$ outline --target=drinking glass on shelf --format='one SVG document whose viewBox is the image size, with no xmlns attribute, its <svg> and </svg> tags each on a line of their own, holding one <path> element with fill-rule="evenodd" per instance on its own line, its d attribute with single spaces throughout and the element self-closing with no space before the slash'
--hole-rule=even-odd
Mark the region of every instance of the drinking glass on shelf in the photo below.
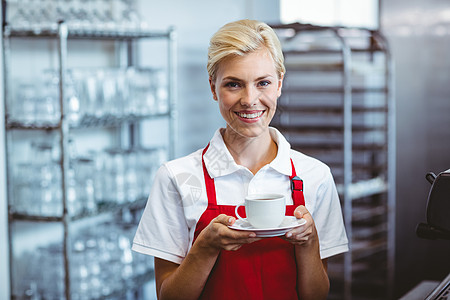
<svg viewBox="0 0 450 300">
<path fill-rule="evenodd" d="M 44 76 L 45 79 L 43 83 L 39 83 L 40 86 L 35 87 L 36 100 L 35 107 L 35 124 L 39 126 L 52 126 L 57 125 L 59 121 L 60 111 L 58 85 L 59 79 L 55 73 Z"/>
<path fill-rule="evenodd" d="M 120 26 L 124 31 L 135 32 L 144 31 L 148 29 L 148 24 L 139 14 L 135 6 L 135 1 L 126 0 L 122 0 L 123 6 L 120 19 Z"/>
<path fill-rule="evenodd" d="M 140 69 L 130 68 L 127 74 L 127 79 L 129 83 L 129 98 L 133 101 L 129 104 L 134 106 L 134 110 L 137 115 L 147 115 L 155 113 L 156 103 L 154 86 L 152 82 L 152 71 L 149 69 Z"/>
<path fill-rule="evenodd" d="M 86 87 L 84 83 L 85 79 L 86 73 L 81 70 L 77 69 L 71 69 L 69 71 L 71 82 L 70 82 L 73 88 L 73 93 L 76 97 L 78 101 L 78 108 L 75 125 L 81 123 L 86 114 Z"/>
<path fill-rule="evenodd" d="M 92 100 L 94 108 L 93 113 L 95 117 L 99 118 L 107 116 L 105 101 L 105 88 L 106 90 L 106 100 L 108 100 L 108 95 L 113 93 L 108 90 L 108 84 L 104 85 L 104 81 L 106 77 L 105 70 L 100 69 L 95 71 L 94 75 L 95 81 L 95 90 L 96 92 L 90 100 Z"/>
<path fill-rule="evenodd" d="M 137 200 L 139 197 L 139 186 L 137 170 L 138 170 L 137 153 L 132 149 L 125 152 L 125 189 L 126 201 L 131 202 Z"/>
<path fill-rule="evenodd" d="M 104 285 L 102 292 L 105 296 L 110 294 L 116 289 L 121 286 L 122 282 L 120 274 L 121 270 L 120 253 L 118 245 L 118 237 L 117 228 L 114 224 L 110 223 L 106 223 L 99 227 L 99 234 L 102 238 L 99 239 L 99 243 L 100 261 L 103 269 L 106 269 L 110 272 L 104 272 L 102 278 L 103 281 L 108 283 Z"/>
<path fill-rule="evenodd" d="M 33 162 L 35 166 L 35 170 L 34 174 L 37 175 L 35 181 L 35 192 L 37 196 L 37 201 L 39 208 L 36 214 L 43 216 L 60 216 L 62 213 L 62 204 L 60 196 L 60 169 L 58 164 L 52 159 L 52 152 L 53 148 L 51 144 L 47 143 L 34 143 L 32 146 L 34 150 L 35 158 Z"/>
<path fill-rule="evenodd" d="M 38 266 L 36 272 L 40 275 L 38 275 L 40 280 L 39 289 L 42 295 L 42 299 L 64 299 L 64 276 L 63 255 L 62 244 L 53 244 L 43 247 L 38 248 L 36 260 L 39 262 L 40 266 L 46 267 L 45 272 L 40 272 L 41 269 Z"/>
<path fill-rule="evenodd" d="M 54 126 L 59 123 L 60 110 L 58 92 L 58 78 L 44 72 L 43 80 L 33 83 L 27 81 L 19 82 L 15 87 L 11 97 L 8 101 L 8 114 L 12 121 L 18 122 L 27 126 Z"/>
<path fill-rule="evenodd" d="M 35 300 L 44 299 L 64 299 L 64 274 L 62 249 L 61 245 L 55 244 L 49 244 L 49 245 L 38 247 L 31 250 L 20 253 L 14 261 L 15 268 L 14 269 L 13 277 L 19 280 L 14 280 L 13 293 L 17 299 L 31 299 Z M 41 272 L 43 267 L 45 267 L 45 272 Z"/>
<path fill-rule="evenodd" d="M 66 21 L 69 29 L 75 32 L 80 33 L 90 29 L 90 23 L 88 17 L 86 5 L 87 0 L 77 0 L 73 1 L 67 0 L 62 3 L 64 9 L 67 13 Z"/>
<path fill-rule="evenodd" d="M 105 165 L 104 174 L 105 178 L 104 191 L 105 200 L 109 202 L 121 203 L 125 203 L 125 174 L 123 156 L 123 151 L 119 149 L 112 148 L 105 150 Z"/>
<path fill-rule="evenodd" d="M 32 13 L 34 17 L 32 20 L 32 28 L 34 32 L 39 33 L 45 30 L 57 31 L 57 23 L 58 19 L 55 13 L 55 1 L 41 0 L 33 0 L 27 9 Z"/>
<path fill-rule="evenodd" d="M 78 198 L 77 192 L 77 185 L 75 171 L 72 164 L 66 171 L 66 184 L 67 182 L 66 189 L 66 200 L 68 209 L 68 213 L 72 216 L 75 216 L 82 213 L 83 208 L 82 203 Z"/>
<path fill-rule="evenodd" d="M 38 280 L 38 276 L 36 276 L 36 251 L 25 251 L 18 256 L 14 259 L 14 263 L 15 267 L 12 275 L 14 279 L 13 282 L 12 293 L 16 298 L 21 299 L 28 299 L 37 300 L 42 298 L 38 289 L 39 284 Z"/>
<path fill-rule="evenodd" d="M 153 77 L 154 79 L 152 81 L 154 85 L 155 94 L 156 100 L 156 109 L 158 113 L 167 113 L 169 108 L 169 102 L 167 77 L 167 73 L 160 69 L 153 71 Z"/>
<path fill-rule="evenodd" d="M 125 74 L 125 78 L 127 94 L 127 98 L 123 98 L 125 99 L 123 100 L 127 102 L 127 105 L 125 105 L 125 110 L 127 115 L 137 115 L 139 114 L 141 110 L 139 102 L 139 97 L 136 90 L 133 88 L 135 88 L 135 84 L 134 79 L 137 75 L 136 74 L 136 69 L 132 67 L 126 69 Z"/>
<path fill-rule="evenodd" d="M 148 149 L 144 148 L 140 148 L 138 154 L 138 159 L 140 167 L 138 168 L 141 189 L 140 192 L 141 197 L 148 197 L 151 187 L 156 171 L 162 162 L 165 161 L 166 153 L 165 148 L 150 148 Z"/>
<path fill-rule="evenodd" d="M 65 114 L 67 115 L 68 120 L 70 124 L 75 126 L 78 125 L 81 119 L 80 111 L 81 107 L 80 98 L 76 86 L 74 75 L 69 71 L 65 85 L 65 100 L 66 110 Z"/>
<path fill-rule="evenodd" d="M 86 259 L 86 241 L 84 235 L 80 234 L 74 237 L 72 244 L 72 250 L 70 264 L 71 290 L 71 299 L 88 299 L 87 295 L 89 288 L 89 284 L 88 263 L 89 263 Z"/>
<path fill-rule="evenodd" d="M 105 155 L 103 151 L 94 151 L 92 150 L 88 152 L 89 156 L 93 158 L 93 169 L 92 173 L 93 183 L 94 197 L 96 206 L 102 205 L 105 200 L 104 191 L 105 178 L 104 169 L 104 165 Z"/>
<path fill-rule="evenodd" d="M 13 29 L 18 30 L 28 30 L 32 28 L 32 17 L 31 12 L 29 8 L 29 1 L 23 0 L 18 1 L 14 2 L 9 1 L 8 4 L 10 6 L 8 10 L 8 22 Z"/>
<path fill-rule="evenodd" d="M 32 125 L 35 121 L 35 110 L 36 102 L 35 87 L 31 84 L 23 83 L 18 85 L 18 95 L 17 106 L 13 108 L 14 115 L 13 119 L 23 123 L 25 125 Z"/>
<path fill-rule="evenodd" d="M 125 172 L 124 155 L 124 151 L 119 149 L 113 152 L 112 151 L 112 156 L 114 169 L 113 173 L 115 177 L 116 193 L 116 199 L 117 203 L 124 203 L 125 201 Z"/>
<path fill-rule="evenodd" d="M 94 190 L 94 173 L 95 167 L 93 159 L 88 157 L 80 157 L 75 160 L 74 165 L 76 186 L 76 190 L 77 202 L 79 202 L 82 210 L 86 212 L 95 212 L 97 208 L 95 199 Z"/>
<path fill-rule="evenodd" d="M 37 202 L 35 189 L 34 188 L 34 183 L 35 179 L 33 165 L 30 161 L 18 163 L 14 165 L 14 175 L 13 186 L 14 184 L 13 193 L 13 211 L 24 214 L 31 214 L 37 210 L 35 207 Z"/>
<path fill-rule="evenodd" d="M 107 70 L 100 70 L 99 73 L 100 78 L 99 79 L 102 85 L 101 90 L 100 100 L 104 113 L 108 116 L 114 117 L 118 117 L 121 112 L 119 104 L 117 100 L 117 94 L 118 90 L 117 81 L 117 72 L 111 68 Z"/>
<path fill-rule="evenodd" d="M 59 166 L 53 159 L 53 149 L 52 145 L 48 143 L 34 142 L 31 146 L 33 160 L 29 159 L 22 161 L 13 162 L 14 173 L 13 186 L 13 197 L 14 201 L 13 210 L 19 213 L 40 216 L 60 216 L 62 213 L 60 170 Z"/>
<path fill-rule="evenodd" d="M 128 237 L 122 233 L 121 233 L 118 238 L 119 248 L 121 253 L 122 273 L 121 271 L 122 278 L 123 280 L 128 281 L 132 279 L 133 273 L 133 257 L 131 249 L 131 243 Z"/>
<path fill-rule="evenodd" d="M 120 68 L 115 70 L 115 74 L 116 94 L 115 100 L 118 108 L 117 116 L 120 117 L 128 114 L 127 108 L 129 107 L 129 93 L 126 74 L 126 69 L 122 68 Z"/>
<path fill-rule="evenodd" d="M 81 73 L 84 77 L 84 79 L 79 79 L 83 82 L 81 83 L 82 89 L 82 104 L 82 110 L 83 115 L 88 116 L 102 117 L 103 113 L 101 105 L 98 100 L 100 92 L 100 83 L 98 83 L 99 79 L 96 73 L 92 70 L 88 70 Z"/>
</svg>

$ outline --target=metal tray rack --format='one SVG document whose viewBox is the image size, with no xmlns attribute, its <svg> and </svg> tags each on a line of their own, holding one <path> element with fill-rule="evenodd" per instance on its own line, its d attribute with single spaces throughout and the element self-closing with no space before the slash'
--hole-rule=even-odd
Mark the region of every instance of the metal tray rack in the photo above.
<svg viewBox="0 0 450 300">
<path fill-rule="evenodd" d="M 30 31 L 13 30 L 4 23 L 3 32 L 3 46 L 2 53 L 5 61 L 3 71 L 5 82 L 5 111 L 8 112 L 7 102 L 10 96 L 9 83 L 11 57 L 14 55 L 10 41 L 16 39 L 52 40 L 57 44 L 57 67 L 59 82 L 59 97 L 60 117 L 58 124 L 44 125 L 22 124 L 16 121 L 8 119 L 8 113 L 5 118 L 6 140 L 6 154 L 10 155 L 13 141 L 10 137 L 12 132 L 28 132 L 32 135 L 51 133 L 59 137 L 58 148 L 59 156 L 58 161 L 61 177 L 62 215 L 47 216 L 19 213 L 15 211 L 11 195 L 12 166 L 7 158 L 8 190 L 10 273 L 12 299 L 23 299 L 19 296 L 14 294 L 16 285 L 20 278 L 15 278 L 14 274 L 17 269 L 17 258 L 13 257 L 17 249 L 14 249 L 15 228 L 21 228 L 19 224 L 27 223 L 28 228 L 59 224 L 61 235 L 56 244 L 50 244 L 46 247 L 56 247 L 58 258 L 62 263 L 62 280 L 63 289 L 61 297 L 65 299 L 72 299 L 71 286 L 71 273 L 73 250 L 73 234 L 72 226 L 83 222 L 94 228 L 108 217 L 118 215 L 118 219 L 122 218 L 124 211 L 133 215 L 128 218 L 138 219 L 141 211 L 145 205 L 146 199 L 138 198 L 131 202 L 101 206 L 95 212 L 72 215 L 68 213 L 68 191 L 67 172 L 69 168 L 69 133 L 75 128 L 102 128 L 113 127 L 119 143 L 125 143 L 126 147 L 139 146 L 140 132 L 140 122 L 145 119 L 156 118 L 168 118 L 168 158 L 173 158 L 176 145 L 176 114 L 175 83 L 176 61 L 175 53 L 176 45 L 176 32 L 171 28 L 166 31 L 148 32 L 108 32 L 90 31 L 83 32 L 70 30 L 62 20 L 55 30 Z M 117 50 L 118 65 L 128 67 L 136 64 L 136 41 L 144 39 L 158 39 L 167 42 L 167 76 L 168 112 L 142 116 L 127 115 L 120 118 L 100 118 L 89 120 L 84 120 L 74 128 L 69 122 L 64 114 L 65 98 L 65 83 L 67 71 L 68 47 L 68 41 L 73 39 L 96 41 L 114 41 L 118 46 Z M 111 294 L 101 297 L 122 299 L 126 297 L 127 289 L 138 289 L 146 282 L 154 279 L 153 269 L 149 269 L 145 274 L 139 274 L 133 281 L 133 287 L 116 285 L 112 289 Z M 45 265 L 41 269 L 45 268 L 45 273 L 55 266 Z M 53 277 L 53 289 L 60 283 Z M 46 233 L 47 237 L 52 233 Z"/>
<path fill-rule="evenodd" d="M 366 29 L 337 27 L 326 27 L 295 23 L 296 24 L 273 25 L 281 40 L 285 57 L 286 73 L 277 112 L 272 123 L 286 136 L 293 148 L 321 160 L 330 166 L 340 194 L 347 234 L 350 242 L 350 252 L 329 260 L 329 271 L 331 283 L 330 299 L 387 299 L 391 298 L 394 268 L 395 198 L 395 152 L 394 103 L 392 77 L 392 60 L 386 40 L 380 32 Z"/>
</svg>

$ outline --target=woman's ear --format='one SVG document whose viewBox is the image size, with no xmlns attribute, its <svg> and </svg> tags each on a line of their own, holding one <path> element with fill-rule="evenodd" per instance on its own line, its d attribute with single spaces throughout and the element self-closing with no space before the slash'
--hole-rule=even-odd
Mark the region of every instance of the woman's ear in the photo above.
<svg viewBox="0 0 450 300">
<path fill-rule="evenodd" d="M 278 80 L 277 95 L 277 97 L 280 97 L 281 95 L 282 86 L 284 77 L 284 73 L 281 73 Z"/>
<path fill-rule="evenodd" d="M 213 96 L 213 98 L 216 102 L 218 100 L 215 88 L 216 87 L 215 85 L 215 81 L 214 83 L 211 77 L 209 79 L 210 88 Z"/>
</svg>

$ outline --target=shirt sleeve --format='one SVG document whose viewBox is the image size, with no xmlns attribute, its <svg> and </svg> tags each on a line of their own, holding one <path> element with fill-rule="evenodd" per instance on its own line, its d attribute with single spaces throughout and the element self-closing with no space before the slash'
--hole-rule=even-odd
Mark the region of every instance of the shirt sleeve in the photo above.
<svg viewBox="0 0 450 300">
<path fill-rule="evenodd" d="M 158 170 L 145 208 L 136 232 L 133 242 L 132 250 L 150 255 L 176 263 L 180 264 L 187 252 L 189 245 L 189 232 L 183 208 L 181 204 L 181 198 L 174 179 L 165 163 Z"/>
<path fill-rule="evenodd" d="M 317 201 L 315 210 L 317 213 L 314 217 L 315 225 L 319 236 L 320 246 L 320 254 L 322 259 L 348 251 L 348 241 L 345 230 L 340 202 L 334 181 L 330 171 L 328 171 L 325 180 L 319 187 L 317 193 Z"/>
</svg>

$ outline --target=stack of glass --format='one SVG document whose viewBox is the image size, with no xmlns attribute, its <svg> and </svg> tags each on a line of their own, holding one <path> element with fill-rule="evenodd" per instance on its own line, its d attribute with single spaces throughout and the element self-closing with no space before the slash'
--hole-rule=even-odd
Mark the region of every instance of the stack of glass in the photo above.
<svg viewBox="0 0 450 300">
<path fill-rule="evenodd" d="M 66 171 L 67 182 L 66 187 L 67 204 L 69 214 L 73 216 L 94 213 L 104 207 L 132 202 L 148 197 L 155 172 L 160 165 L 168 158 L 165 148 L 136 148 L 130 149 L 110 148 L 99 151 L 91 151 L 87 154 L 71 157 L 69 167 Z M 58 160 L 57 147 L 48 142 L 32 142 L 29 146 L 31 153 L 23 159 L 13 159 L 11 169 L 15 172 L 12 181 L 12 211 L 21 214 L 46 217 L 56 217 L 62 215 L 62 200 L 61 167 Z"/>
<path fill-rule="evenodd" d="M 121 33 L 125 34 L 133 32 L 139 32 L 148 30 L 148 24 L 137 14 L 136 4 L 134 0 L 7 0 L 8 15 L 7 16 L 7 22 L 12 29 L 22 31 L 32 31 L 38 34 L 44 31 L 56 31 L 58 21 L 63 20 L 68 24 L 69 30 L 81 34 L 86 32 Z"/>
<path fill-rule="evenodd" d="M 135 232 L 135 225 L 107 222 L 94 227 L 82 228 L 75 233 L 70 244 L 70 277 L 71 299 L 107 299 L 134 287 L 142 279 L 153 270 L 153 259 L 146 255 L 140 254 L 131 250 L 132 239 Z M 64 256 L 61 242 L 25 251 L 16 257 L 15 266 L 13 276 L 19 280 L 14 280 L 13 294 L 15 299 L 64 299 L 65 288 L 64 283 Z M 46 270 L 41 270 L 44 265 Z"/>
<path fill-rule="evenodd" d="M 84 70 L 76 69 L 69 72 L 67 78 L 64 92 L 65 98 L 66 116 L 71 126 L 100 126 L 107 121 L 116 122 L 124 118 L 152 116 L 156 114 L 164 114 L 168 112 L 169 106 L 168 102 L 167 81 L 163 71 L 158 69 L 140 69 L 129 67 L 131 68 L 108 68 Z M 15 80 L 11 97 L 8 98 L 7 113 L 8 123 L 39 127 L 59 125 L 61 111 L 59 99 L 59 78 L 57 72 L 47 71 L 42 76 L 43 80 L 34 82 Z"/>
<path fill-rule="evenodd" d="M 81 122 L 87 123 L 89 119 L 96 118 L 119 118 L 134 116 L 138 116 L 142 117 L 167 113 L 169 107 L 168 103 L 167 80 L 165 73 L 159 69 L 141 69 L 129 67 L 131 68 L 119 69 L 115 68 L 86 70 L 75 69 L 70 72 L 75 88 L 76 93 L 80 101 L 80 111 L 79 113 Z"/>
<path fill-rule="evenodd" d="M 12 160 L 13 164 L 11 168 L 14 173 L 12 180 L 13 204 L 13 211 L 30 215 L 45 216 L 58 216 L 62 215 L 62 209 L 61 170 L 60 166 L 54 158 L 53 145 L 48 142 L 32 142 L 30 146 L 32 155 L 28 155 L 27 160 Z"/>
</svg>

